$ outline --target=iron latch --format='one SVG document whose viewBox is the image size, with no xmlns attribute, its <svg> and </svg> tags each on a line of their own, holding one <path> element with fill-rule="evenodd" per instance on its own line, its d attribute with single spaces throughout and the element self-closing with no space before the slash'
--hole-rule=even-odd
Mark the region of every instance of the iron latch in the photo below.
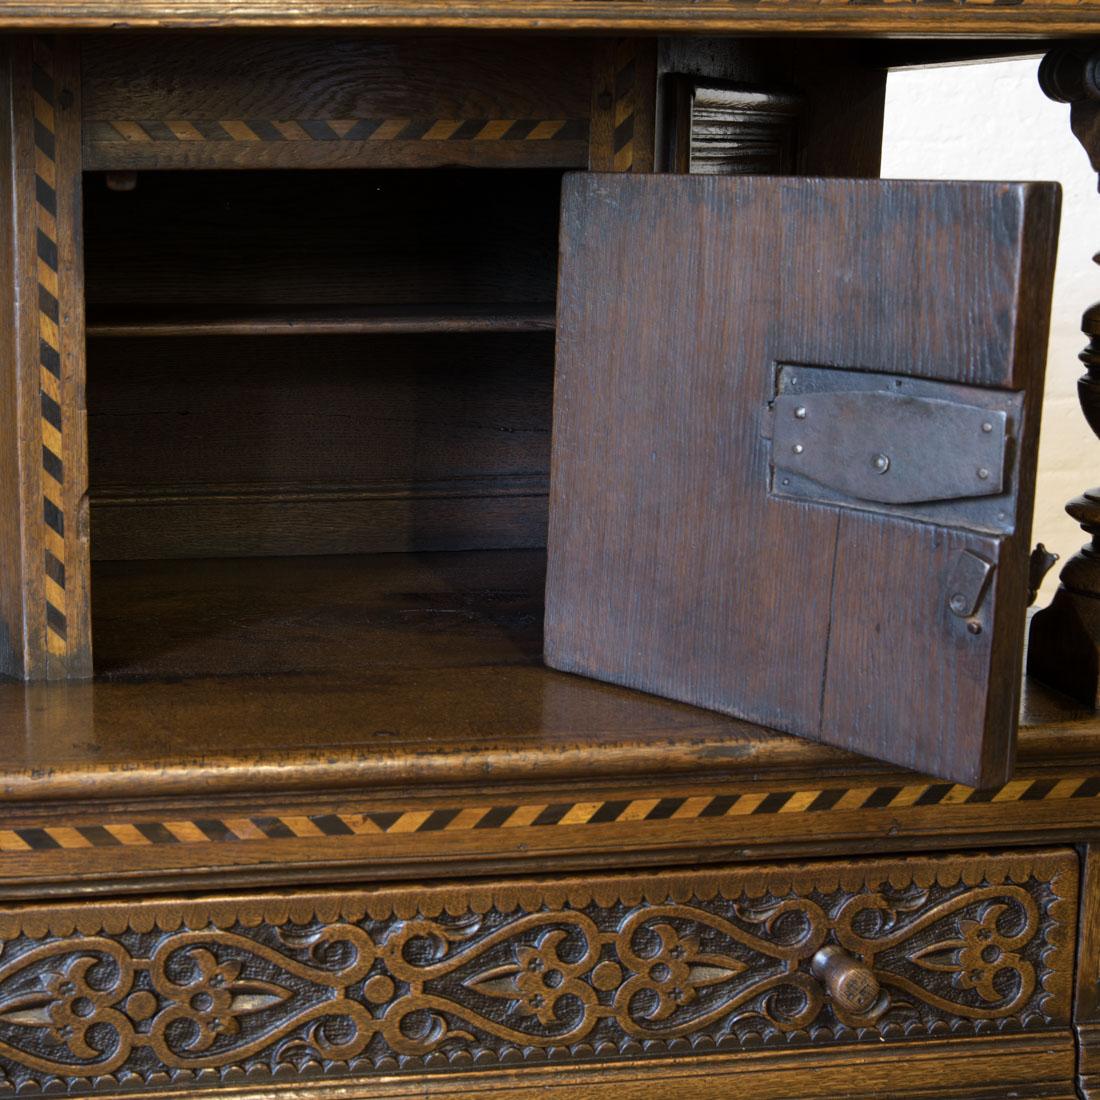
<svg viewBox="0 0 1100 1100">
<path fill-rule="evenodd" d="M 961 618 L 969 618 L 977 612 L 984 598 L 996 566 L 972 550 L 962 550 L 957 557 L 948 582 L 948 605 L 952 613 Z"/>
<path fill-rule="evenodd" d="M 928 393 L 937 383 L 917 383 L 925 392 L 906 392 L 905 383 L 891 380 L 889 387 L 858 388 L 860 375 L 830 369 L 783 367 L 771 409 L 772 464 L 776 490 L 782 493 L 807 481 L 853 500 L 896 505 L 996 496 L 1005 492 L 1009 420 L 1006 409 L 973 404 Z M 822 390 L 821 378 L 840 375 L 846 388 Z M 814 375 L 818 385 L 810 389 L 797 375 Z M 789 495 L 814 496 L 794 489 Z"/>
</svg>

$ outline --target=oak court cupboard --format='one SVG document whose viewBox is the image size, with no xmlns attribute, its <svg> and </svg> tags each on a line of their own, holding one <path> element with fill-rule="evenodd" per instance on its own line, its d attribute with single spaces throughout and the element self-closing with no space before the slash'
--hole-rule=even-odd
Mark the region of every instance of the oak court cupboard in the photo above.
<svg viewBox="0 0 1100 1100">
<path fill-rule="evenodd" d="M 1031 0 L 1008 4 L 737 0 L 246 1 L 20 0 L 1 5 L 0 244 L 0 1089 L 19 1096 L 460 1097 L 478 1096 L 1051 1097 L 1100 1096 L 1100 620 L 1100 549 L 1065 562 L 1057 598 L 1033 617 L 1025 678 L 1026 610 L 1050 557 L 1032 546 L 1031 511 L 1060 196 L 1056 184 L 878 180 L 885 74 L 894 67 L 1042 55 L 1041 82 L 1100 169 L 1100 4 Z M 1088 346 L 1080 402 L 1099 431 L 1098 344 Z M 1100 533 L 1100 496 L 1087 488 L 1069 507 L 1089 536 Z"/>
</svg>

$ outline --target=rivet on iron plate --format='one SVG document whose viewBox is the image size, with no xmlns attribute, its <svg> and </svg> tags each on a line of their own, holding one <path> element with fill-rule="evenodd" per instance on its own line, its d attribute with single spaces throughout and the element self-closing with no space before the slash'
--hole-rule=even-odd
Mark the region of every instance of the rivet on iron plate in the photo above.
<svg viewBox="0 0 1100 1100">
<path fill-rule="evenodd" d="M 890 469 L 890 460 L 887 455 L 880 453 L 874 456 L 871 463 L 872 467 L 880 474 L 884 474 Z"/>
<path fill-rule="evenodd" d="M 972 620 L 967 623 L 967 630 L 973 635 L 978 635 L 982 633 L 982 626 L 980 622 Z"/>
<path fill-rule="evenodd" d="M 803 406 L 799 406 L 795 409 L 794 414 L 795 418 L 800 419 L 805 419 L 807 415 L 807 409 Z"/>
<path fill-rule="evenodd" d="M 979 468 L 977 471 L 977 475 L 979 479 L 984 480 L 988 479 L 989 475 L 989 470 L 985 468 Z"/>
<path fill-rule="evenodd" d="M 986 421 L 982 423 L 981 428 L 984 433 L 989 433 L 993 431 L 993 426 L 991 422 Z"/>
<path fill-rule="evenodd" d="M 967 600 L 964 594 L 960 593 L 955 593 L 950 597 L 949 605 L 953 612 L 959 613 L 963 612 L 967 606 Z"/>
<path fill-rule="evenodd" d="M 803 444 L 796 443 L 792 448 L 793 453 L 798 454 L 802 454 L 804 450 Z"/>
</svg>

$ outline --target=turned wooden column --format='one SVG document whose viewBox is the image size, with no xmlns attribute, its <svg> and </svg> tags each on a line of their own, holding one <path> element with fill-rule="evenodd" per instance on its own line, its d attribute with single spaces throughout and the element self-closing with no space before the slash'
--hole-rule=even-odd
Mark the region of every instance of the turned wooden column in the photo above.
<svg viewBox="0 0 1100 1100">
<path fill-rule="evenodd" d="M 1027 673 L 1095 708 L 1100 708 L 1100 487 L 1088 490 L 1068 503 L 1066 509 L 1092 539 L 1067 562 L 1060 575 L 1060 586 L 1050 606 L 1036 613 L 1031 624 Z M 1052 99 L 1071 104 L 1071 128 L 1087 152 L 1094 169 L 1100 172 L 1100 46 L 1061 47 L 1045 55 L 1038 74 L 1043 91 Z M 1081 325 L 1090 342 L 1080 356 L 1088 371 L 1078 381 L 1078 393 L 1083 413 L 1094 433 L 1100 438 L 1100 302 L 1086 310 Z"/>
</svg>

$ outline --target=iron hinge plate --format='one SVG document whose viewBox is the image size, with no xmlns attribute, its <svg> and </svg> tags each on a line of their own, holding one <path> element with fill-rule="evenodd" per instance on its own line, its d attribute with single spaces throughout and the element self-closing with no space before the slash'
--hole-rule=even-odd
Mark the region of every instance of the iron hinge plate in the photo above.
<svg viewBox="0 0 1100 1100">
<path fill-rule="evenodd" d="M 942 522 L 1006 530 L 1014 509 L 1004 507 L 1004 498 L 1010 494 L 1013 424 L 1019 413 L 1019 395 L 905 377 L 817 367 L 783 365 L 777 371 L 776 393 L 769 405 L 772 492 L 777 495 L 862 507 L 880 507 Z M 960 501 L 970 502 L 967 513 L 958 511 Z"/>
</svg>

